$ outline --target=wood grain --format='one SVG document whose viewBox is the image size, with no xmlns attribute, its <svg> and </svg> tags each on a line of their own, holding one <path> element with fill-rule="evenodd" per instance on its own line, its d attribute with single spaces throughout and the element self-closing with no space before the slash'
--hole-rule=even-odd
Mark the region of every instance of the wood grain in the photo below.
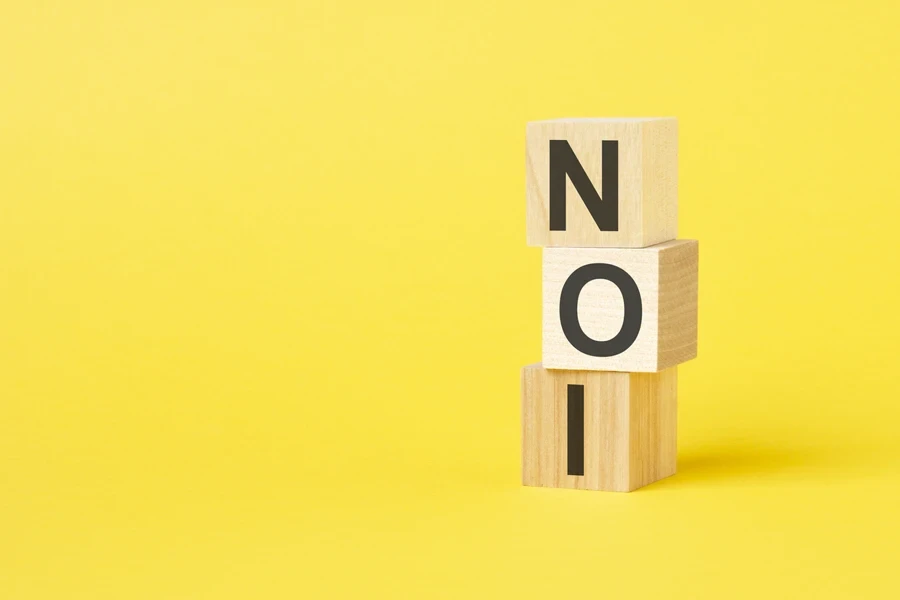
<svg viewBox="0 0 900 600">
<path fill-rule="evenodd" d="M 641 372 L 656 372 L 697 357 L 698 317 L 698 268 L 699 246 L 696 240 L 676 240 L 641 249 L 588 248 L 545 248 L 543 252 L 543 320 L 542 361 L 546 368 Z M 560 322 L 559 307 L 562 287 L 574 271 L 584 265 L 593 263 L 611 264 L 624 270 L 636 283 L 641 296 L 642 318 L 640 330 L 632 345 L 616 356 L 602 357 L 591 356 L 576 349 L 565 336 Z M 622 293 L 614 284 L 599 279 L 584 286 L 578 301 L 578 320 L 583 331 L 592 339 L 609 340 L 622 328 L 624 307 Z"/>
<path fill-rule="evenodd" d="M 564 119 L 530 122 L 526 129 L 526 207 L 527 243 L 531 246 L 581 247 L 644 247 L 677 238 L 678 175 L 677 120 L 673 118 L 626 118 L 622 119 Z M 596 190 L 601 190 L 601 141 L 618 140 L 619 231 L 600 231 L 570 180 L 566 185 L 566 231 L 551 231 L 549 226 L 549 140 L 567 140 Z"/>
<path fill-rule="evenodd" d="M 522 371 L 522 476 L 524 485 L 611 491 L 630 491 L 676 473 L 676 448 L 677 366 L 658 373 L 627 373 L 591 371 L 547 370 L 540 363 L 524 367 Z M 570 384 L 584 385 L 584 476 L 567 475 L 567 389 Z"/>
</svg>

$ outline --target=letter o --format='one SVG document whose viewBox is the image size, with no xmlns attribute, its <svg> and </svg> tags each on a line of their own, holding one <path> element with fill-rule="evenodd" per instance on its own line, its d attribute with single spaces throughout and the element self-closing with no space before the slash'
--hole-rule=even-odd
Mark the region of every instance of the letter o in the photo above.
<svg viewBox="0 0 900 600">
<path fill-rule="evenodd" d="M 597 357 L 611 357 L 622 353 L 632 345 L 639 334 L 642 322 L 642 301 L 639 289 L 633 278 L 624 270 L 614 265 L 603 263 L 594 263 L 584 265 L 573 271 L 562 287 L 559 305 L 560 324 L 565 337 L 574 348 L 587 355 Z M 586 335 L 581 327 L 578 317 L 578 302 L 581 291 L 588 282 L 598 279 L 607 280 L 616 285 L 622 294 L 624 302 L 624 311 L 622 327 L 614 337 L 608 340 L 595 340 Z"/>
</svg>

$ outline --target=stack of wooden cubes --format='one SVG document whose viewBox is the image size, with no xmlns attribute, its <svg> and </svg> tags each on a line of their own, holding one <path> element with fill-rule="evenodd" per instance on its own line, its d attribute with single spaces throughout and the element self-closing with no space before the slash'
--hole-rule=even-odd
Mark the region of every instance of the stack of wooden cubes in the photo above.
<svg viewBox="0 0 900 600">
<path fill-rule="evenodd" d="M 619 119 L 563 119 L 528 123 L 526 136 L 527 244 L 543 247 L 543 304 L 542 363 L 526 366 L 522 373 L 523 481 L 525 485 L 628 492 L 676 473 L 677 365 L 697 356 L 698 292 L 698 242 L 677 239 L 677 121 L 673 118 L 627 118 Z"/>
</svg>

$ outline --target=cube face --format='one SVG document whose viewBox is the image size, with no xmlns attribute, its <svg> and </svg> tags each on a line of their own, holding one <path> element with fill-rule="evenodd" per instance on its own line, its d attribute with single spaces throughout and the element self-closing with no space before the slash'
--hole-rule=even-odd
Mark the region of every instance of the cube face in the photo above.
<svg viewBox="0 0 900 600">
<path fill-rule="evenodd" d="M 695 240 L 676 240 L 641 249 L 583 248 L 545 248 L 543 258 L 543 334 L 542 359 L 544 368 L 636 372 L 658 372 L 697 356 L 698 244 Z"/>
<path fill-rule="evenodd" d="M 630 491 L 673 474 L 676 466 L 676 422 L 677 366 L 658 373 L 627 373 L 588 371 L 548 370 L 538 364 L 525 367 L 522 372 L 522 425 L 523 485 L 613 491 Z"/>
<path fill-rule="evenodd" d="M 674 239 L 677 235 L 677 121 L 673 118 L 649 118 L 645 119 L 567 119 L 529 122 L 526 133 L 526 194 L 527 244 L 533 246 L 568 247 L 610 247 L 639 248 Z"/>
</svg>

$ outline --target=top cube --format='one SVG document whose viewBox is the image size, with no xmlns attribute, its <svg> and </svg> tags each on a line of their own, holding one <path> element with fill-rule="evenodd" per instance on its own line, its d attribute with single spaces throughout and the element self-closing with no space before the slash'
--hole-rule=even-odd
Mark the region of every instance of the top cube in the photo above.
<svg viewBox="0 0 900 600">
<path fill-rule="evenodd" d="M 526 136 L 526 157 L 527 243 L 531 246 L 582 247 L 645 247 L 677 238 L 677 120 L 673 118 L 587 118 L 528 122 Z"/>
</svg>

